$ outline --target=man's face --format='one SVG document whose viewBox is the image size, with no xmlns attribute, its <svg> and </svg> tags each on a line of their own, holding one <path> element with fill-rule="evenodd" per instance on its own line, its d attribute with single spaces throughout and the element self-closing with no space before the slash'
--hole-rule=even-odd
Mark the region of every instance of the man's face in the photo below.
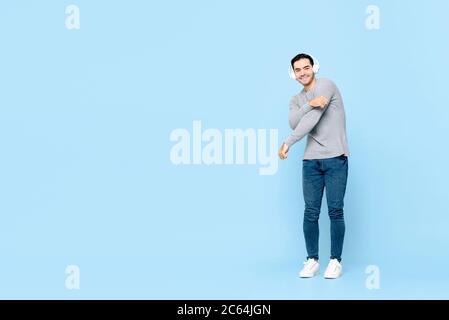
<svg viewBox="0 0 449 320">
<path fill-rule="evenodd" d="M 310 59 L 300 59 L 293 64 L 294 71 L 297 82 L 298 81 L 304 86 L 311 84 L 314 79 L 314 75 L 312 66 L 309 60 Z"/>
</svg>

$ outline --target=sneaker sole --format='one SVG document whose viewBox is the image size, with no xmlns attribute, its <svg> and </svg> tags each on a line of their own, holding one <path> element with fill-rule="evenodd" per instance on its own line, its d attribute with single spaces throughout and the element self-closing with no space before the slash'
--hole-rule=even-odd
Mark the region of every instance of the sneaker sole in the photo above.
<svg viewBox="0 0 449 320">
<path fill-rule="evenodd" d="M 325 279 L 337 279 L 341 277 L 342 275 L 341 273 L 339 276 L 335 277 L 324 276 Z"/>
<path fill-rule="evenodd" d="M 301 276 L 299 273 L 299 277 L 302 278 L 312 278 L 318 275 L 319 275 L 319 271 L 318 271 L 311 276 Z"/>
</svg>

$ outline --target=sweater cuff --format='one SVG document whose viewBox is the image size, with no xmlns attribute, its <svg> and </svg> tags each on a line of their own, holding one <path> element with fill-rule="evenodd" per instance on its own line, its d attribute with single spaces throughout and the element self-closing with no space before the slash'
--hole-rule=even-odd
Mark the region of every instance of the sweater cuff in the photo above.
<svg viewBox="0 0 449 320">
<path fill-rule="evenodd" d="M 284 142 L 284 144 L 286 144 L 289 148 L 290 150 L 291 144 L 292 146 L 295 142 L 292 138 L 291 136 L 287 138 Z"/>
<path fill-rule="evenodd" d="M 306 113 L 313 109 L 315 107 L 310 106 L 310 105 L 308 102 L 306 103 L 300 108 L 303 109 L 303 112 Z"/>
</svg>

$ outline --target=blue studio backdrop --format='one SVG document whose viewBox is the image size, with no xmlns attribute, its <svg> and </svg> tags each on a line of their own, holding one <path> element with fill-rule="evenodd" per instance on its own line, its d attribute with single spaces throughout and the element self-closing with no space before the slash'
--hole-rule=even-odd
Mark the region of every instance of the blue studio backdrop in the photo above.
<svg viewBox="0 0 449 320">
<path fill-rule="evenodd" d="M 350 1 L 137 1 L 29 1 L 2 1 L 0 8 L 1 57 L 0 88 L 0 299 L 432 299 L 449 298 L 447 271 L 449 238 L 449 213 L 447 207 L 449 109 L 446 102 L 449 47 L 449 1 L 354 0 Z M 322 67 L 317 77 L 328 77 L 338 85 L 344 99 L 350 156 L 345 203 L 346 234 L 343 255 L 344 274 L 339 280 L 300 279 L 297 274 L 306 256 L 303 234 L 302 157 L 305 139 L 293 146 L 286 161 L 278 160 L 277 149 L 290 132 L 288 124 L 288 100 L 302 88 L 287 76 L 291 58 L 302 51 L 317 57 Z M 324 196 L 320 222 L 320 257 L 325 265 L 330 253 L 329 220 Z"/>
</svg>

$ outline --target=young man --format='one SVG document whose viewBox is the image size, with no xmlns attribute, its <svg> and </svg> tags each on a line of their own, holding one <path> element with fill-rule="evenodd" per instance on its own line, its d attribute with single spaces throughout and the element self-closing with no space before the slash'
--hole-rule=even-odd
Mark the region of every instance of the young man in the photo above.
<svg viewBox="0 0 449 320">
<path fill-rule="evenodd" d="M 300 277 L 309 278 L 315 276 L 319 271 L 318 253 L 319 233 L 318 223 L 324 187 L 326 188 L 326 196 L 330 218 L 331 252 L 330 261 L 324 274 L 325 278 L 334 279 L 339 277 L 342 273 L 341 259 L 345 230 L 343 210 L 348 171 L 348 159 L 349 153 L 346 134 L 346 124 L 343 100 L 337 87 L 331 80 L 323 78 L 316 79 L 313 68 L 314 62 L 312 57 L 306 54 L 299 54 L 290 61 L 296 80 L 303 85 L 303 90 L 292 98 L 290 102 L 289 123 L 293 131 L 280 147 L 278 154 L 281 159 L 286 159 L 292 145 L 307 135 L 307 141 L 302 162 L 303 182 L 303 192 L 305 204 L 303 228 L 308 257 L 300 273 Z"/>
</svg>

